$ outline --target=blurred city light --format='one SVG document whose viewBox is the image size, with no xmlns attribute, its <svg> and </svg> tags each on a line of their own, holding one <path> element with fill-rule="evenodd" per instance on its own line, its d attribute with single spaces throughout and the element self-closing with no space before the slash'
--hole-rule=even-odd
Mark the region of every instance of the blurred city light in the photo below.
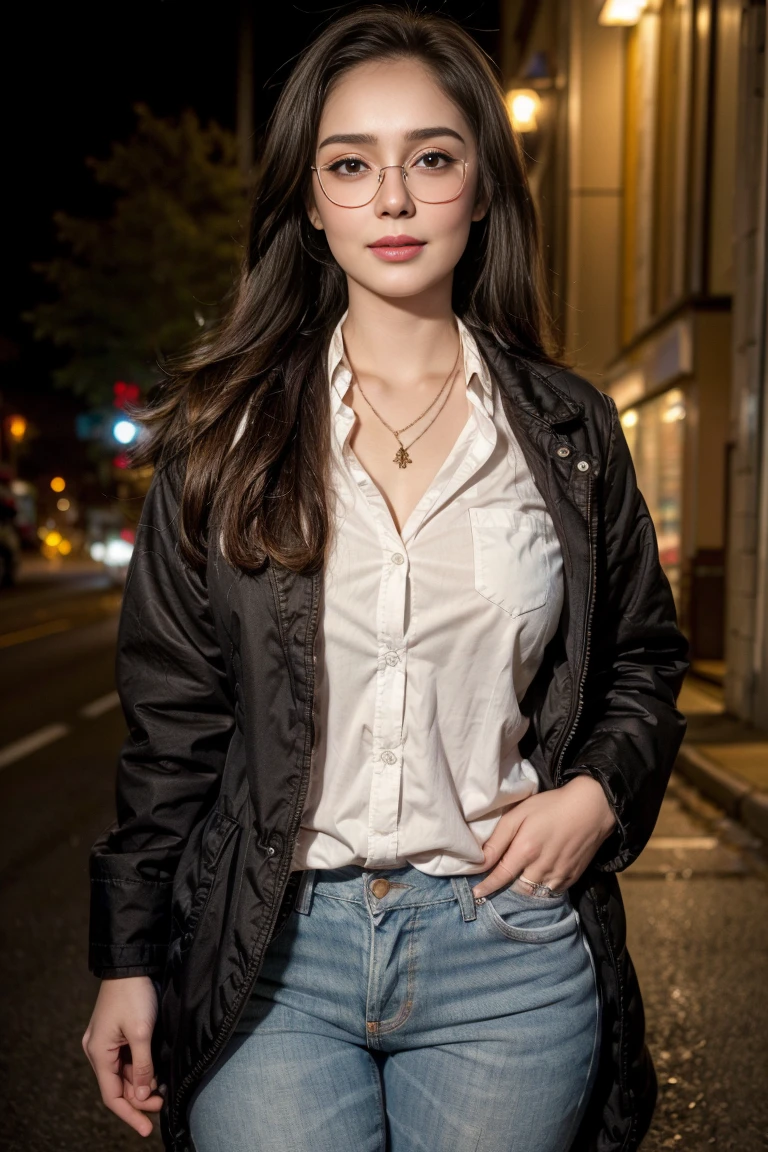
<svg viewBox="0 0 768 1152">
<path fill-rule="evenodd" d="M 67 511 L 70 507 L 70 503 L 68 499 L 64 498 L 60 498 L 57 502 L 56 506 L 59 511 Z"/>
<path fill-rule="evenodd" d="M 100 541 L 95 541 L 90 547 L 90 554 L 92 559 L 98 561 L 103 561 L 106 553 L 106 547 L 104 543 Z"/>
<path fill-rule="evenodd" d="M 69 554 L 72 550 L 72 546 L 70 541 L 66 539 L 62 539 L 58 545 L 58 550 L 60 554 L 65 555 Z"/>
<path fill-rule="evenodd" d="M 514 130 L 522 132 L 534 131 L 538 128 L 537 116 L 541 109 L 541 99 L 538 93 L 532 89 L 513 89 L 507 92 L 507 106 Z"/>
<path fill-rule="evenodd" d="M 9 416 L 7 426 L 9 435 L 15 440 L 19 441 L 23 439 L 27 429 L 27 420 L 21 415 L 16 414 Z"/>
<path fill-rule="evenodd" d="M 107 542 L 103 559 L 105 564 L 112 566 L 121 566 L 127 564 L 131 557 L 133 550 L 133 545 L 123 539 L 117 538 L 113 538 Z"/>
<path fill-rule="evenodd" d="M 598 22 L 603 25 L 611 26 L 622 25 L 633 25 L 637 23 L 647 5 L 647 0 L 606 0 L 598 16 Z"/>
<path fill-rule="evenodd" d="M 634 427 L 638 421 L 638 414 L 636 410 L 630 409 L 622 414 L 621 418 L 621 422 L 624 427 Z"/>
<path fill-rule="evenodd" d="M 45 543 L 51 548 L 57 548 L 62 539 L 61 533 L 53 531 L 46 534 L 45 539 Z"/>
<path fill-rule="evenodd" d="M 125 408 L 128 403 L 133 404 L 138 402 L 140 397 L 140 387 L 136 384 L 119 381 L 113 385 L 114 406 L 120 408 Z"/>
<path fill-rule="evenodd" d="M 113 427 L 113 436 L 120 444 L 129 444 L 135 437 L 138 430 L 136 424 L 128 420 L 118 420 Z"/>
<path fill-rule="evenodd" d="M 56 476 L 51 480 L 50 485 L 51 489 L 56 492 L 62 492 L 66 486 L 65 480 L 61 476 Z"/>
<path fill-rule="evenodd" d="M 686 413 L 684 402 L 677 402 L 670 405 L 663 413 L 661 418 L 664 423 L 671 423 L 685 419 Z"/>
</svg>

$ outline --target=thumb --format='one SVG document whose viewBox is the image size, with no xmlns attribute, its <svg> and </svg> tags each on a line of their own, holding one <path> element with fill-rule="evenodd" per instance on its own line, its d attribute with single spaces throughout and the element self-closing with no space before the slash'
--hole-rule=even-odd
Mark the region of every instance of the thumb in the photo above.
<svg viewBox="0 0 768 1152">
<path fill-rule="evenodd" d="M 132 1073 L 132 1085 L 135 1096 L 139 1101 L 144 1101 L 151 1095 L 154 1070 L 151 1049 L 151 1043 L 152 1029 L 145 1025 L 139 1025 L 130 1035 L 126 1034 L 131 1053 Z"/>
</svg>

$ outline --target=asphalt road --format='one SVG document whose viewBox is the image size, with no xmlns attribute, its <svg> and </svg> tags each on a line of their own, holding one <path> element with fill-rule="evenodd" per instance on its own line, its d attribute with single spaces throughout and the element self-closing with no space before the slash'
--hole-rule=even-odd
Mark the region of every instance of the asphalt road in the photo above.
<svg viewBox="0 0 768 1152">
<path fill-rule="evenodd" d="M 0 596 L 0 1095 L 0 1148 L 5 1152 L 119 1152 L 162 1147 L 157 1136 L 144 1141 L 104 1110 L 80 1044 L 98 986 L 86 967 L 88 897 L 87 859 L 90 843 L 112 819 L 115 761 L 126 729 L 114 691 L 113 667 L 119 593 L 98 571 L 64 569 L 56 576 L 40 578 Z M 643 1144 L 643 1152 L 672 1148 L 704 1152 L 710 1148 L 752 1152 L 768 1148 L 768 999 L 765 994 L 768 946 L 765 861 L 742 831 L 674 778 L 654 838 L 638 862 L 620 877 L 629 921 L 629 943 L 644 994 L 649 1041 L 659 1072 L 660 1098 L 651 1132 Z"/>
</svg>

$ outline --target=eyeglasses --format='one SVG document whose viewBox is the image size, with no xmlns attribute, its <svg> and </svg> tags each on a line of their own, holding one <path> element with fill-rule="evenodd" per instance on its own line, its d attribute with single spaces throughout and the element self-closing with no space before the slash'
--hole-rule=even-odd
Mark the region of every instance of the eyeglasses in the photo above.
<svg viewBox="0 0 768 1152">
<path fill-rule="evenodd" d="M 455 200 L 461 194 L 466 180 L 467 160 L 455 157 L 439 149 L 428 149 L 417 154 L 402 165 L 385 165 L 377 169 L 358 156 L 344 156 L 326 165 L 310 167 L 316 174 L 323 192 L 330 201 L 338 206 L 349 208 L 361 207 L 371 202 L 379 190 L 387 168 L 399 168 L 408 191 L 418 201 L 432 204 L 445 203 Z"/>
</svg>

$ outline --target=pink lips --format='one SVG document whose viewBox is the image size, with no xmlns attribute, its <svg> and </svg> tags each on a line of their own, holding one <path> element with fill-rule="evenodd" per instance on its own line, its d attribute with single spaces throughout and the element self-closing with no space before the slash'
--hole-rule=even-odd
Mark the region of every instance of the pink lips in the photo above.
<svg viewBox="0 0 768 1152">
<path fill-rule="evenodd" d="M 392 262 L 400 262 L 408 260 L 415 256 L 422 250 L 426 243 L 408 235 L 390 236 L 384 237 L 368 246 L 380 258 Z"/>
</svg>

